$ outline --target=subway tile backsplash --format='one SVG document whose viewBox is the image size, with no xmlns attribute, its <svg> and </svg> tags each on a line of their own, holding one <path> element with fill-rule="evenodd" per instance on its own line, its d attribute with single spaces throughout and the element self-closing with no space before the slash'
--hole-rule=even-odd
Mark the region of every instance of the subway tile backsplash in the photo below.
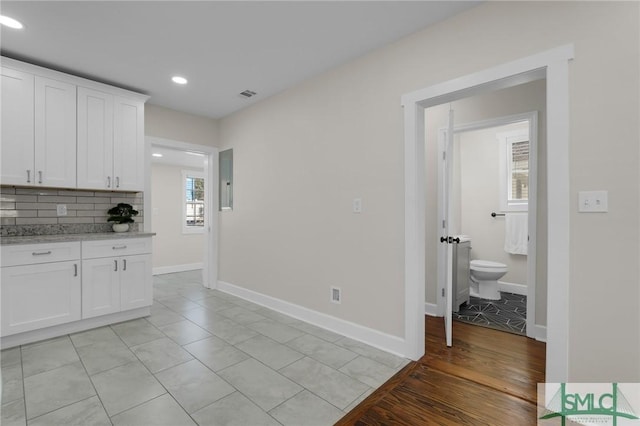
<svg viewBox="0 0 640 426">
<path fill-rule="evenodd" d="M 140 213 L 135 219 L 132 230 L 142 229 L 143 217 L 143 192 L 114 192 L 110 191 L 62 190 L 43 188 L 28 188 L 8 186 L 0 186 L 0 236 L 40 235 L 103 232 L 111 232 L 111 224 L 107 222 L 108 217 L 107 210 L 121 202 L 129 203 L 135 206 Z M 58 204 L 64 204 L 67 208 L 67 216 L 58 216 L 56 210 Z"/>
</svg>

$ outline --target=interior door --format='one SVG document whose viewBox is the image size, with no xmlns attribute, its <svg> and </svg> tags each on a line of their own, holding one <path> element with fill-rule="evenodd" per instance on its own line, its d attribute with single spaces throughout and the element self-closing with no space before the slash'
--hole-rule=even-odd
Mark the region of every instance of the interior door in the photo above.
<svg viewBox="0 0 640 426">
<path fill-rule="evenodd" d="M 446 265 L 444 273 L 445 279 L 444 297 L 445 301 L 445 333 L 447 346 L 452 346 L 452 312 L 454 295 L 453 294 L 453 283 L 452 279 L 453 265 L 453 240 L 450 234 L 450 214 L 452 210 L 452 198 L 450 195 L 452 192 L 452 183 L 453 175 L 452 170 L 454 121 L 454 111 L 450 108 L 448 119 L 448 124 L 444 140 L 443 171 L 442 181 L 443 183 L 443 201 L 442 205 L 444 221 L 443 222 L 443 234 L 440 241 L 447 246 L 444 251 L 445 260 L 444 265 Z"/>
</svg>

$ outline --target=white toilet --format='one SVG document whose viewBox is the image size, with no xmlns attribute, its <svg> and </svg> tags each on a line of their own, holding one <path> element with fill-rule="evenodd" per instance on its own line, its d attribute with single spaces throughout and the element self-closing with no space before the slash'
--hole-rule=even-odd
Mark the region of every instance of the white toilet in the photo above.
<svg viewBox="0 0 640 426">
<path fill-rule="evenodd" d="M 506 274 L 508 270 L 506 265 L 498 262 L 483 260 L 472 260 L 470 263 L 470 278 L 471 282 L 470 291 L 471 296 L 492 300 L 498 300 L 501 298 L 499 290 L 498 280 Z"/>
</svg>

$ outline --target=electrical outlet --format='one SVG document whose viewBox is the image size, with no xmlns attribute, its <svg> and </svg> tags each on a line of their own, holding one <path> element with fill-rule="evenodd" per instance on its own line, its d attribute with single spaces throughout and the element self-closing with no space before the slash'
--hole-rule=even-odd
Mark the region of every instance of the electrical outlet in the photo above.
<svg viewBox="0 0 640 426">
<path fill-rule="evenodd" d="M 66 216 L 67 214 L 67 206 L 64 204 L 57 204 L 56 206 L 57 216 Z"/>
<path fill-rule="evenodd" d="M 579 201 L 578 212 L 604 213 L 608 212 L 608 191 L 579 191 Z"/>
<path fill-rule="evenodd" d="M 333 303 L 340 304 L 341 302 L 341 289 L 336 287 L 331 287 L 331 302 Z"/>
</svg>

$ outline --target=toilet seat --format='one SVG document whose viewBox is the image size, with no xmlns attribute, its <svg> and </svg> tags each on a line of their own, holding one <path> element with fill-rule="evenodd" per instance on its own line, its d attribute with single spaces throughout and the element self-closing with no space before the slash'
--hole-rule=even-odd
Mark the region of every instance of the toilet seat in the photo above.
<svg viewBox="0 0 640 426">
<path fill-rule="evenodd" d="M 507 265 L 497 262 L 490 261 L 484 260 L 472 260 L 470 263 L 470 269 L 481 272 L 507 272 Z"/>
</svg>

